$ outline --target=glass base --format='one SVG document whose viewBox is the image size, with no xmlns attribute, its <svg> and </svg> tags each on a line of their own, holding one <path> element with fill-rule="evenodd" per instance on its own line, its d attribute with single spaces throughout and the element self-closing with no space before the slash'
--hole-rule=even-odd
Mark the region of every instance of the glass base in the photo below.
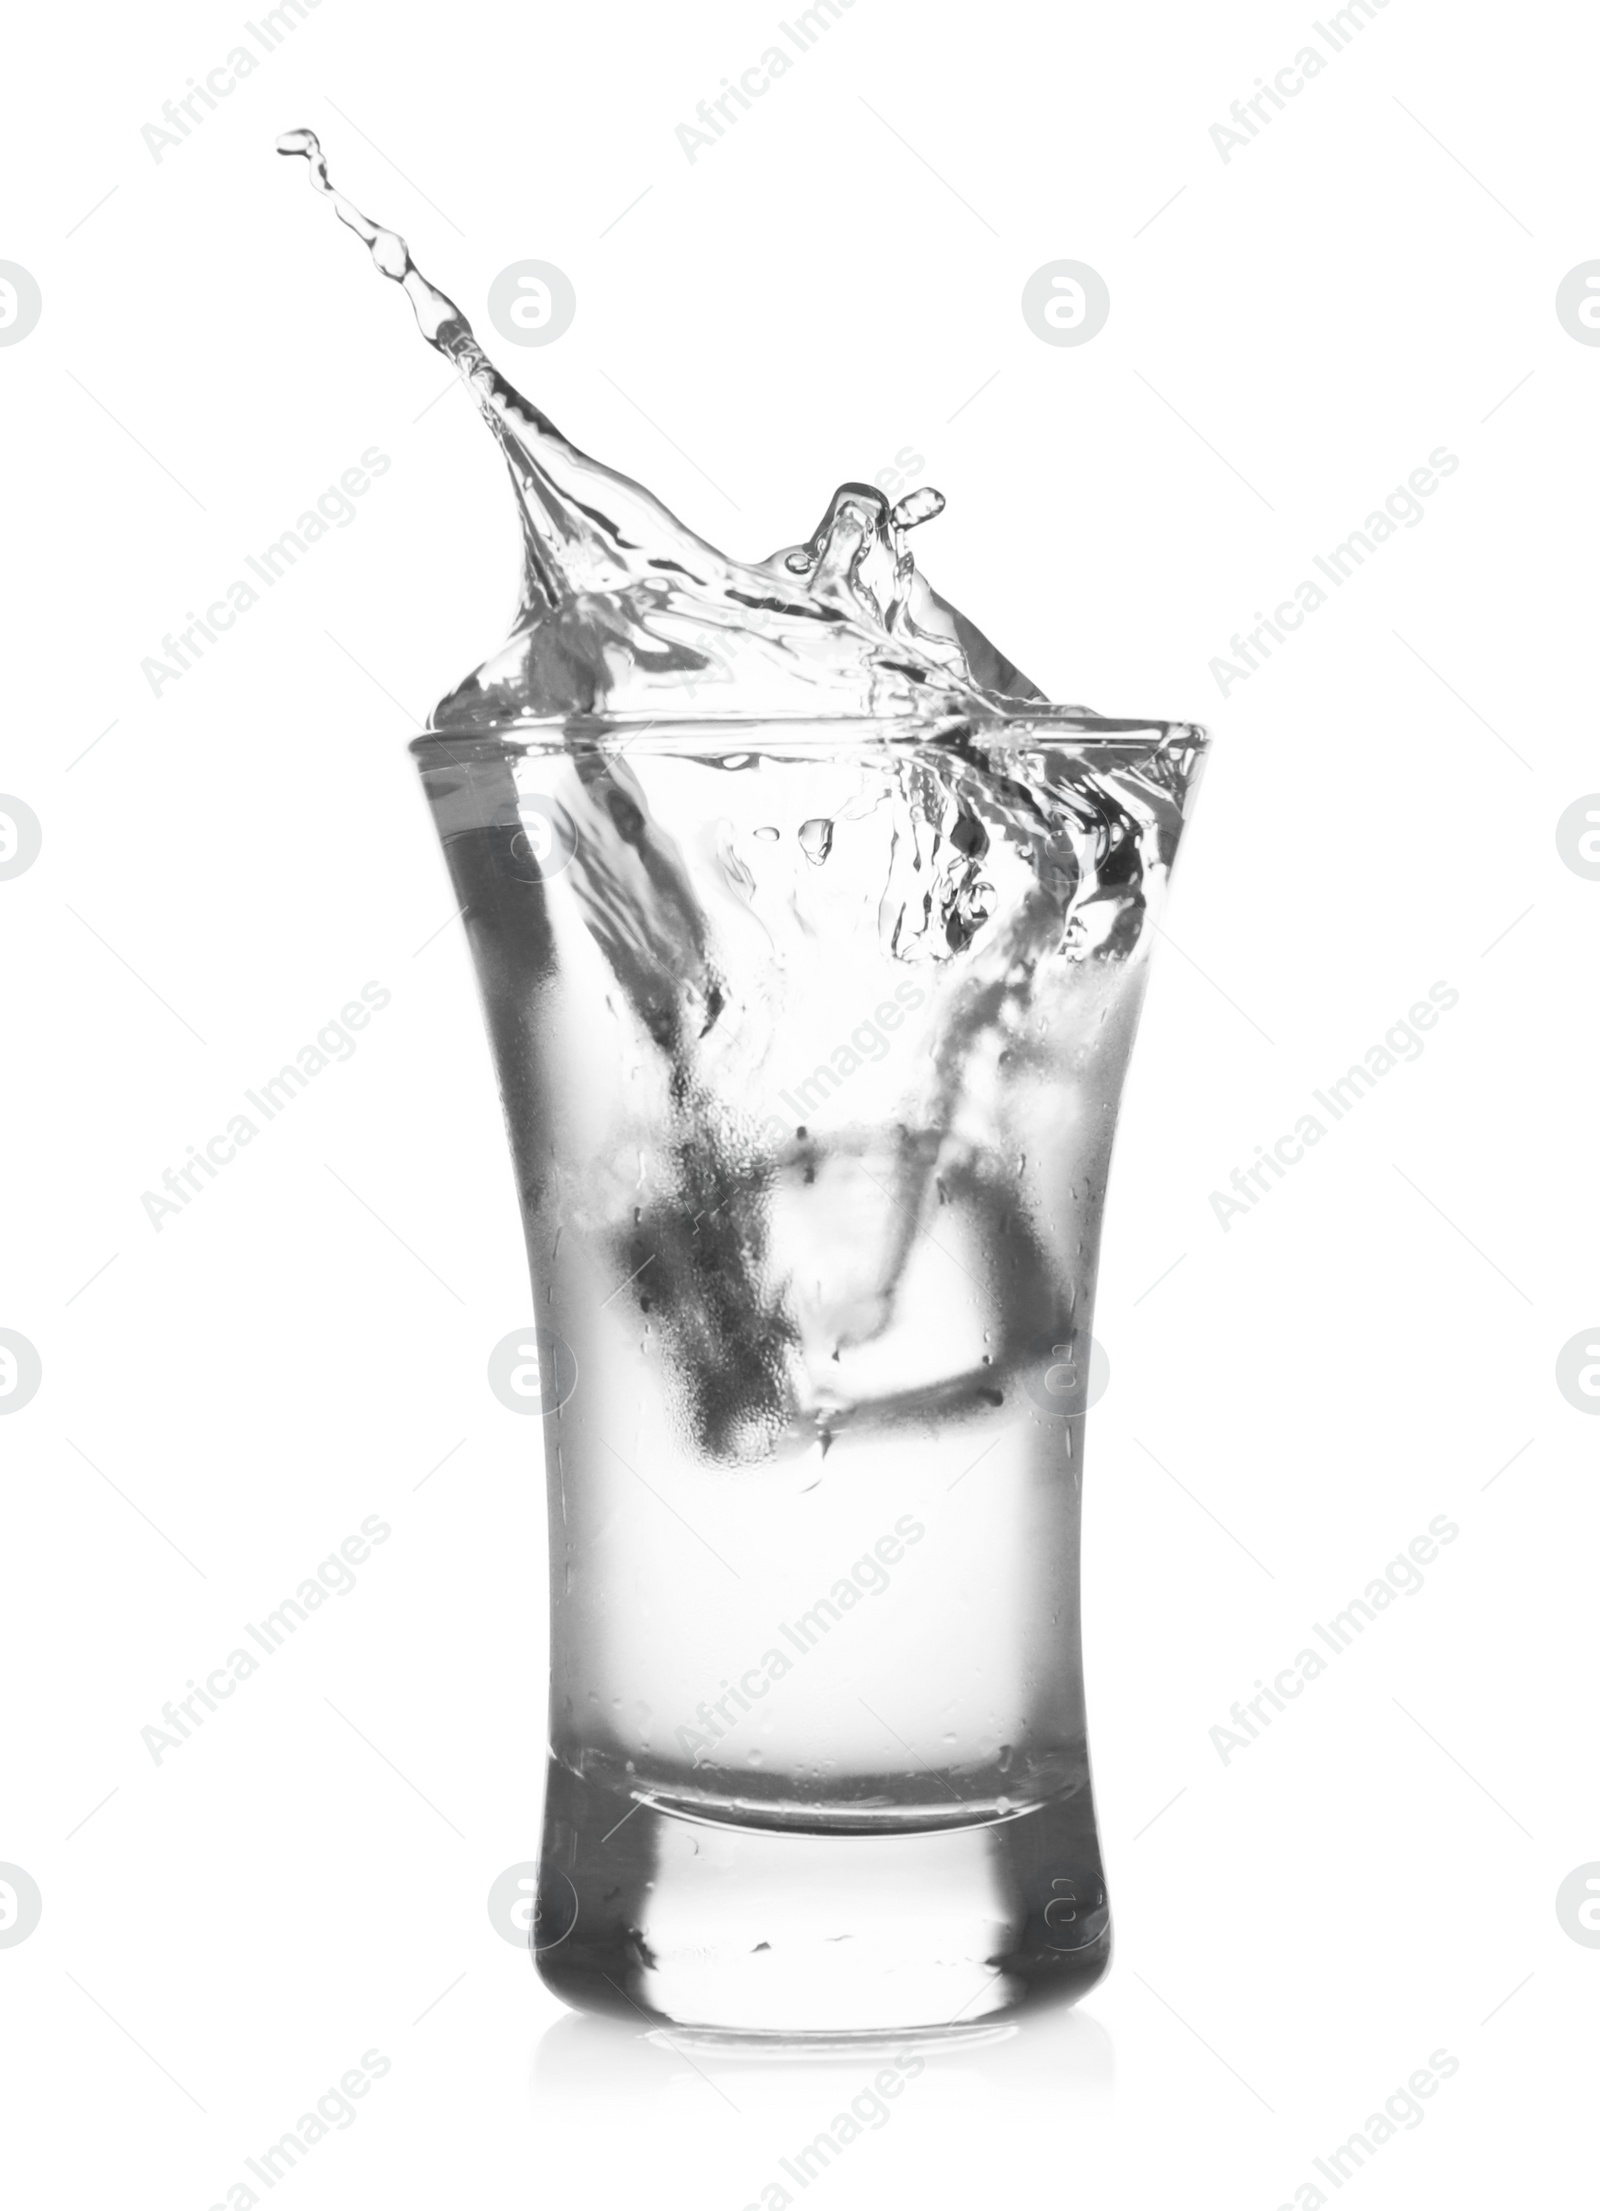
<svg viewBox="0 0 1600 2211">
<path fill-rule="evenodd" d="M 743 2034 L 878 2034 L 970 2024 L 1045 2002 L 1075 2002 L 1102 1976 L 1110 1959 L 1110 1924 L 1089 1790 L 1084 1786 L 1006 1816 L 963 1825 L 849 1832 L 783 1823 L 760 1827 L 682 1810 L 551 1761 L 534 1951 L 540 1976 L 559 1999 L 579 2009 Z"/>
</svg>

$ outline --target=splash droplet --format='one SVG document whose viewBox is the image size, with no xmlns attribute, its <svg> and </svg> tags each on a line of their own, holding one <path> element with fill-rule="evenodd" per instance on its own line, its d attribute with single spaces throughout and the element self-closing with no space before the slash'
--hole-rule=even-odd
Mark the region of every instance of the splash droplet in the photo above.
<svg viewBox="0 0 1600 2211">
<path fill-rule="evenodd" d="M 932 486 L 920 486 L 904 496 L 891 511 L 890 520 L 900 530 L 909 530 L 938 517 L 944 510 L 947 503 L 944 495 Z"/>
</svg>

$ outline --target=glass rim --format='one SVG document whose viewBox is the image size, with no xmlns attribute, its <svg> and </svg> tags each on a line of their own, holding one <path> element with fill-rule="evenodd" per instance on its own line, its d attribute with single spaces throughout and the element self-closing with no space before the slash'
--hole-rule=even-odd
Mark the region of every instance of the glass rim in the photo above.
<svg viewBox="0 0 1600 2211">
<path fill-rule="evenodd" d="M 1160 751 L 1177 746 L 1209 748 L 1212 732 L 1202 723 L 1153 717 L 1107 717 L 1082 708 L 1047 705 L 989 717 L 955 712 L 940 716 L 855 715 L 615 716 L 577 714 L 527 718 L 482 731 L 424 730 L 408 747 L 420 762 L 439 757 L 461 761 L 535 752 L 683 751 L 766 754 L 817 752 L 852 746 L 873 750 L 936 746 L 957 749 L 959 739 L 985 746 L 1059 746 L 1064 750 Z"/>
</svg>

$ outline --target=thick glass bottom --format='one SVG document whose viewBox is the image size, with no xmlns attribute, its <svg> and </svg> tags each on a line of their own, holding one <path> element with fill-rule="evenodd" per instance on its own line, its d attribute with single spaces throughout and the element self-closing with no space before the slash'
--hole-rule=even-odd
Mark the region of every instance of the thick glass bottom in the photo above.
<svg viewBox="0 0 1600 2211">
<path fill-rule="evenodd" d="M 862 2035 L 965 2026 L 1044 2002 L 1075 2002 L 1101 1977 L 1109 1961 L 1110 1924 L 1090 1794 L 1086 1784 L 1002 1818 L 866 1832 L 755 1826 L 687 1810 L 551 1761 L 534 1951 L 541 1978 L 561 2000 L 580 2009 L 738 2033 Z"/>
</svg>

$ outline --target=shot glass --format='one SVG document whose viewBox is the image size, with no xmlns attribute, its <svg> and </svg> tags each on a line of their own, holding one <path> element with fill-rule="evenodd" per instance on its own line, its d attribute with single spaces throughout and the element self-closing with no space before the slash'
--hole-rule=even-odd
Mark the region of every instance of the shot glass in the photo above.
<svg viewBox="0 0 1600 2211">
<path fill-rule="evenodd" d="M 497 1353 L 496 1387 L 539 1417 L 548 1479 L 551 1638 L 548 1773 L 533 1951 L 546 1984 L 571 2005 L 737 2033 L 868 2034 L 933 2028 L 1081 1995 L 1106 1970 L 1111 1928 L 1090 1784 L 1079 1633 L 1080 1508 L 1099 1235 L 1118 1107 L 1159 913 L 1207 742 L 1202 730 L 1043 708 L 999 720 L 529 723 L 484 738 L 423 737 L 414 746 L 473 952 L 509 1134 L 533 1282 L 532 1321 Z"/>
</svg>

